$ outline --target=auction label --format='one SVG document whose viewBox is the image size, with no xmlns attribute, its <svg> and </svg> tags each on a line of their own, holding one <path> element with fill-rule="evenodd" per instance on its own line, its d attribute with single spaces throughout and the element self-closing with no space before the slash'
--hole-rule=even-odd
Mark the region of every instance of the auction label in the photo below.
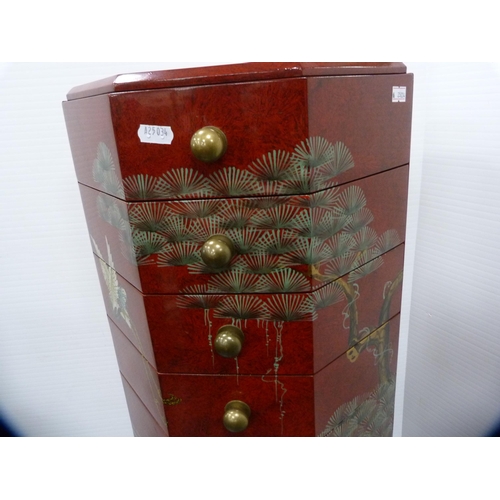
<svg viewBox="0 0 500 500">
<path fill-rule="evenodd" d="M 139 137 L 140 141 L 144 143 L 161 144 L 165 144 L 169 145 L 172 143 L 174 136 L 173 132 L 170 126 L 149 125 L 145 124 L 141 124 L 137 132 Z"/>
</svg>

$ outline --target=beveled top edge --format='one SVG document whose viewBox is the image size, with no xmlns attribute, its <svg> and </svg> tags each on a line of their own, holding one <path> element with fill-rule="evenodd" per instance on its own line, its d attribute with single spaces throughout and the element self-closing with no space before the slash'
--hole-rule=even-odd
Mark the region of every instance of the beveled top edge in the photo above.
<svg viewBox="0 0 500 500">
<path fill-rule="evenodd" d="M 403 63 L 371 62 L 354 63 L 350 62 L 253 62 L 245 63 L 191 68 L 163 70 L 159 71 L 121 74 L 97 81 L 75 87 L 68 92 L 67 99 L 72 100 L 114 92 L 118 92 L 192 86 L 209 84 L 232 83 L 285 78 L 311 76 L 338 76 L 359 75 L 396 74 L 406 73 L 406 67 Z"/>
</svg>

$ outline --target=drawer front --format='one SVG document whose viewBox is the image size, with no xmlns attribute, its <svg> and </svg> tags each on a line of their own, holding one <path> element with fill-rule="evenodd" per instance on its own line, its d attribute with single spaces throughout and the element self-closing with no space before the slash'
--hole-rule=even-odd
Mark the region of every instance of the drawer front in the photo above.
<svg viewBox="0 0 500 500">
<path fill-rule="evenodd" d="M 183 293 L 270 293 L 311 291 L 362 265 L 404 242 L 406 215 L 408 168 L 405 166 L 321 192 L 316 195 L 166 202 L 126 203 L 81 185 L 82 198 L 95 253 L 145 294 Z M 234 256 L 226 267 L 209 268 L 202 260 L 201 251 L 204 244 L 214 234 L 227 236 L 234 246 Z"/>
<path fill-rule="evenodd" d="M 409 163 L 412 75 L 378 75 L 380 76 L 303 78 L 228 85 L 217 85 L 113 94 L 66 102 L 64 107 L 77 175 L 81 183 L 126 200 L 210 198 L 309 193 Z M 194 133 L 207 126 L 214 126 L 221 130 L 227 140 L 227 149 L 220 159 L 208 162 L 195 158 L 189 146 Z M 391 102 L 393 86 L 404 86 L 407 90 L 406 102 Z"/>
<path fill-rule="evenodd" d="M 170 402 L 165 407 L 170 436 L 314 436 L 355 435 L 386 436 L 392 434 L 395 376 L 397 357 L 399 325 L 398 315 L 345 354 L 313 376 L 283 376 L 271 374 L 263 376 L 221 376 L 173 374 L 160 374 L 160 383 L 164 398 Z M 244 402 L 250 409 L 247 428 L 235 433 L 227 430 L 223 422 L 226 405 L 233 400 Z"/>
<path fill-rule="evenodd" d="M 236 376 L 160 374 L 160 382 L 164 397 L 168 397 L 172 403 L 164 407 L 168 423 L 170 436 L 252 437 L 261 436 L 314 436 L 314 390 L 313 377 L 289 377 L 285 376 L 277 378 L 272 375 L 266 376 Z M 224 411 L 227 403 L 235 400 L 242 401 L 248 405 L 251 411 L 248 428 L 241 432 L 231 432 L 223 426 Z"/>
<path fill-rule="evenodd" d="M 276 369 L 281 375 L 314 374 L 342 354 L 352 345 L 366 336 L 400 311 L 404 245 L 382 255 L 376 265 L 370 263 L 310 294 L 172 295 L 144 295 L 115 273 L 113 280 L 106 281 L 102 272 L 103 261 L 96 260 L 108 315 L 140 353 L 142 345 L 137 342 L 137 333 L 151 339 L 157 371 L 170 373 L 265 374 Z M 228 326 L 237 327 L 244 339 L 238 339 L 240 353 L 227 353 L 217 342 L 223 342 L 223 336 L 231 335 L 227 342 L 234 342 L 234 332 L 226 330 Z M 120 308 L 113 307 L 112 296 L 123 296 Z M 116 284 L 114 289 L 109 287 L 110 282 Z"/>
</svg>

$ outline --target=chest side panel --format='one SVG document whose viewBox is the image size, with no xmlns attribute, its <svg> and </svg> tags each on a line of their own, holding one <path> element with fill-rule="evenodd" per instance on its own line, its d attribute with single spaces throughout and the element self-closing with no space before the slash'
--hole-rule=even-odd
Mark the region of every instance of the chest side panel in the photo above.
<svg viewBox="0 0 500 500">
<path fill-rule="evenodd" d="M 168 433 L 164 412 L 164 407 L 161 394 L 157 372 L 137 349 L 108 317 L 111 332 L 120 371 L 122 375 L 127 381 L 150 413 L 167 434 Z"/>
<path fill-rule="evenodd" d="M 122 382 L 134 434 L 135 437 L 168 437 L 169 434 L 165 427 L 161 426 L 155 418 L 151 414 L 126 379 L 122 375 Z"/>
<path fill-rule="evenodd" d="M 108 94 L 63 103 L 63 108 L 76 176 L 79 182 L 117 197 L 123 198 L 123 184 L 117 150 Z"/>
<path fill-rule="evenodd" d="M 308 79 L 309 99 L 308 107 L 309 113 L 309 135 L 323 137 L 333 142 L 340 141 L 351 152 L 355 167 L 340 173 L 335 179 L 338 184 L 409 163 L 413 82 L 413 75 L 409 74 L 396 75 L 357 76 L 339 77 L 321 77 Z M 393 102 L 393 88 L 405 88 L 405 101 Z"/>
<path fill-rule="evenodd" d="M 350 349 L 347 353 L 315 375 L 315 414 L 317 435 L 329 437 L 342 436 L 392 436 L 395 387 L 400 319 L 397 315 Z"/>
</svg>

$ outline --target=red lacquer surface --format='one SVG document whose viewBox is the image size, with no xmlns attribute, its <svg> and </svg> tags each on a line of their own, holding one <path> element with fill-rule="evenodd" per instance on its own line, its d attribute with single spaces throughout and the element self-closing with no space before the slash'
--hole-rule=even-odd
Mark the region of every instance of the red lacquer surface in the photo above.
<svg viewBox="0 0 500 500">
<path fill-rule="evenodd" d="M 251 63 L 225 66 L 122 75 L 72 89 L 63 107 L 75 166 L 134 432 L 138 436 L 257 436 L 390 435 L 392 427 L 404 246 L 413 76 L 399 63 Z M 210 165 L 193 158 L 189 145 L 192 134 L 205 125 L 221 127 L 229 141 L 226 154 Z M 213 234 L 224 234 L 234 241 L 236 253 L 227 269 L 210 273 L 199 257 L 202 244 Z M 223 359 L 212 348 L 218 328 L 232 323 L 244 331 L 245 341 L 238 359 Z M 249 428 L 234 435 L 221 425 L 225 403 L 235 399 L 244 400 L 252 409 Z M 141 142 L 137 129 L 145 124 L 172 128 L 173 140 L 170 145 Z M 406 102 L 392 102 L 392 87 L 406 87 Z"/>
<path fill-rule="evenodd" d="M 271 375 L 266 377 L 254 376 L 188 375 L 160 374 L 160 381 L 163 394 L 178 402 L 174 405 L 165 405 L 165 411 L 171 436 L 249 437 L 254 436 L 314 436 L 314 392 L 313 377 L 301 376 L 294 377 L 284 376 L 277 379 Z M 241 400 L 248 404 L 251 410 L 250 424 L 246 430 L 240 433 L 231 433 L 224 428 L 222 421 L 225 405 L 231 400 Z"/>
<path fill-rule="evenodd" d="M 355 406 L 363 403 L 368 395 L 385 383 L 393 384 L 394 379 L 381 381 L 379 362 L 373 351 L 363 350 L 353 363 L 344 355 L 314 376 L 242 376 L 225 376 L 160 374 L 160 382 L 164 396 L 168 395 L 175 404 L 165 406 L 170 436 L 313 436 L 321 434 L 326 427 L 329 419 L 343 405 L 350 403 Z M 252 412 L 248 428 L 240 433 L 231 433 L 224 428 L 222 420 L 226 403 L 232 400 L 241 400 L 249 405 Z M 387 332 L 389 350 L 385 355 L 393 374 L 396 367 L 399 315 L 389 323 Z M 392 429 L 392 420 L 382 425 L 385 431 Z M 393 401 L 382 402 L 378 404 L 393 405 Z M 315 424 L 310 419 L 316 413 Z"/>
<path fill-rule="evenodd" d="M 127 404 L 130 416 L 132 426 L 135 437 L 168 437 L 169 435 L 168 430 L 159 424 L 157 420 L 151 415 L 141 400 L 124 377 L 122 375 L 122 382 L 124 389 Z"/>
<path fill-rule="evenodd" d="M 120 93 L 67 102 L 64 107 L 78 180 L 83 184 L 127 200 L 222 197 L 253 195 L 270 195 L 301 192 L 292 182 L 296 174 L 294 161 L 306 154 L 315 157 L 321 149 L 306 143 L 308 138 L 325 140 L 331 146 L 342 144 L 352 155 L 351 166 L 337 176 L 324 176 L 316 183 L 317 172 L 312 167 L 310 192 L 369 175 L 408 163 L 409 157 L 412 74 L 350 77 L 325 77 L 268 81 L 231 85 L 213 85 L 141 92 Z M 224 131 L 228 141 L 227 151 L 219 161 L 208 163 L 195 159 L 190 150 L 190 139 L 196 131 L 205 126 L 215 126 Z M 172 144 L 153 144 L 140 141 L 138 134 L 141 124 L 172 128 L 173 136 Z M 261 179 L 262 163 L 270 164 L 278 156 L 291 163 L 283 181 Z M 407 101 L 394 103 L 392 99 L 393 86 L 406 86 Z M 236 192 L 225 185 L 228 172 L 241 178 Z M 165 189 L 167 185 L 176 184 L 181 176 L 188 176 L 190 188 Z M 103 171 L 96 174 L 96 168 Z"/>
<path fill-rule="evenodd" d="M 117 75 L 98 81 L 76 87 L 68 93 L 68 100 L 78 99 L 104 93 L 137 90 L 149 90 L 157 88 L 165 88 L 198 85 L 214 84 L 289 78 L 304 76 L 396 74 L 406 72 L 405 64 L 394 62 L 276 62 L 271 63 L 253 62 L 246 63 L 189 68 Z"/>
<path fill-rule="evenodd" d="M 165 418 L 163 404 L 157 372 L 112 321 L 108 318 L 109 323 L 119 367 L 123 377 L 125 378 L 139 398 L 160 426 L 167 433 L 167 426 Z"/>
<path fill-rule="evenodd" d="M 308 80 L 309 104 L 309 136 L 328 137 L 336 141 L 342 141 L 349 149 L 355 162 L 355 166 L 336 177 L 335 181 L 340 184 L 358 178 L 373 174 L 379 171 L 409 163 L 413 82 L 413 74 L 383 75 L 372 78 L 365 77 L 345 78 L 314 78 Z M 392 90 L 394 86 L 406 87 L 406 102 L 392 102 Z"/>
<path fill-rule="evenodd" d="M 165 295 L 143 295 L 118 275 L 118 284 L 126 293 L 130 325 L 112 309 L 106 286 L 102 280 L 104 298 L 108 313 L 133 343 L 135 338 L 134 331 L 140 331 L 151 336 L 158 372 L 183 373 L 266 374 L 273 366 L 276 357 L 280 358 L 278 371 L 283 374 L 314 374 L 349 348 L 351 330 L 359 340 L 399 312 L 401 297 L 401 276 L 403 265 L 404 244 L 395 249 L 383 255 L 383 266 L 354 283 L 349 284 L 349 276 L 342 277 L 343 285 L 321 292 L 316 297 L 309 294 L 289 294 L 291 300 L 329 299 L 328 292 L 339 300 L 326 307 L 318 307 L 301 321 L 273 321 L 266 319 L 267 307 L 275 303 L 274 296 L 268 294 L 228 296 L 212 296 L 211 309 L 203 309 L 197 305 L 204 297 Z M 223 358 L 214 351 L 213 344 L 218 330 L 221 326 L 236 323 L 245 334 L 244 348 L 237 360 Z M 254 305 L 255 315 L 261 317 L 235 321 L 224 315 L 227 305 L 239 300 Z M 394 282 L 396 287 L 389 298 L 389 286 Z M 344 295 L 346 289 L 351 291 L 351 295 Z"/>
<path fill-rule="evenodd" d="M 399 339 L 399 331 L 400 317 L 399 314 L 365 340 L 371 339 L 372 343 L 358 344 L 359 354 L 354 362 L 345 354 L 315 375 L 315 406 L 316 434 L 321 435 L 327 427 L 328 422 L 337 411 L 337 419 L 344 422 L 342 435 L 380 435 L 376 432 L 383 428 L 382 436 L 392 436 L 395 385 Z M 353 411 L 368 400 L 369 408 L 357 414 Z"/>
<path fill-rule="evenodd" d="M 236 255 L 226 272 L 215 274 L 186 265 L 169 265 L 159 261 L 160 253 L 173 251 L 177 245 L 168 241 L 169 235 L 161 229 L 157 231 L 160 242 L 157 253 L 141 259 L 136 258 L 137 250 L 132 242 L 133 223 L 130 214 L 138 205 L 123 202 L 81 185 L 81 193 L 90 234 L 94 242 L 94 253 L 99 250 L 101 258 L 132 284 L 146 294 L 187 293 L 195 287 L 200 286 L 208 293 L 232 292 L 219 282 L 232 272 L 239 272 L 247 261 L 247 255 Z M 386 251 L 403 242 L 405 233 L 408 172 L 408 167 L 401 167 L 339 187 L 339 193 L 349 193 L 350 188 L 362 191 L 371 220 L 369 227 L 379 236 L 389 231 L 393 232 Z M 315 229 L 315 221 L 327 215 L 327 209 L 302 207 L 299 200 L 308 199 L 312 195 L 304 195 L 300 197 L 288 197 L 284 210 L 289 210 L 291 224 L 288 228 L 277 230 L 271 227 L 252 229 L 258 237 L 257 243 L 275 239 L 277 234 L 287 236 L 298 247 L 280 256 L 284 260 L 282 267 L 288 267 L 301 274 L 308 283 L 300 291 L 312 290 L 321 286 L 331 277 L 331 262 L 326 253 L 313 267 L 300 263 L 301 251 L 307 251 L 307 245 L 316 245 L 317 251 L 328 251 L 327 246 L 335 248 L 338 243 L 334 236 L 330 239 L 302 236 L 298 221 L 307 217 L 305 228 Z M 220 225 L 210 226 L 210 217 L 201 222 L 183 218 L 179 223 L 188 231 L 197 224 L 203 224 L 202 230 L 189 236 L 193 255 L 198 255 L 205 240 L 213 234 L 224 234 L 234 238 L 232 230 Z M 254 201 L 242 198 L 235 200 L 218 200 L 217 210 L 230 212 L 234 206 L 248 211 L 249 223 L 238 231 L 245 232 L 251 227 L 253 214 L 264 217 L 269 210 L 247 208 Z M 248 284 L 241 292 L 264 292 L 274 290 L 267 280 L 258 274 L 247 279 Z M 148 210 L 164 210 L 173 215 L 186 210 L 182 207 L 193 202 L 178 201 L 150 203 Z M 107 212 L 103 215 L 102 205 Z"/>
</svg>

